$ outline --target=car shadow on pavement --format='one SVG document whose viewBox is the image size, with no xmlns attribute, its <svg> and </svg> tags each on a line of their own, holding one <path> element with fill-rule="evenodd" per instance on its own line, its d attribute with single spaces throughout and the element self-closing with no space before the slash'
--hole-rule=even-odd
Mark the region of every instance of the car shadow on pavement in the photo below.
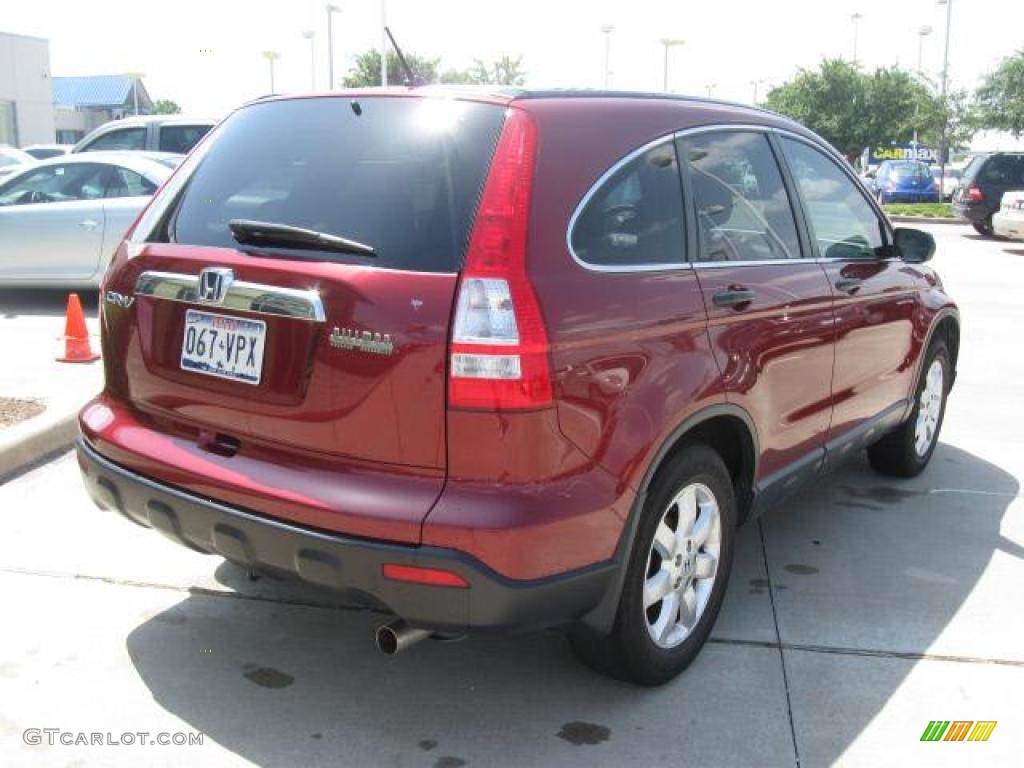
<svg viewBox="0 0 1024 768">
<path fill-rule="evenodd" d="M 235 754 L 258 765 L 490 765 L 666 763 L 758 765 L 793 765 L 793 751 L 777 646 L 724 639 L 710 642 L 681 678 L 659 689 L 643 689 L 600 677 L 575 662 L 561 634 L 550 632 L 517 637 L 480 636 L 453 643 L 425 642 L 395 657 L 384 657 L 374 649 L 373 632 L 382 616 L 322 602 L 323 593 L 293 584 L 281 589 L 281 600 L 251 587 L 242 569 L 223 563 L 215 574 L 234 596 L 197 593 L 139 625 L 126 639 L 127 650 L 139 676 L 160 706 Z M 893 608 L 914 616 L 909 651 L 940 637 L 970 594 L 998 550 L 1024 560 L 1022 548 L 1001 535 L 1001 520 L 1020 487 L 1012 475 L 970 453 L 942 444 L 929 471 L 913 481 L 882 480 L 859 461 L 822 482 L 815 496 L 795 513 L 803 522 L 779 525 L 786 506 L 768 514 L 769 552 L 803 547 L 808 522 L 842 521 L 829 542 L 838 563 L 864 545 L 878 550 L 877 562 L 893 564 L 881 578 L 895 588 L 902 580 L 916 603 Z M 859 655 L 841 656 L 830 651 L 802 653 L 787 662 L 799 743 L 815 712 L 842 712 L 806 752 L 808 766 L 835 763 L 897 691 L 917 662 L 913 657 L 894 657 L 866 671 L 855 668 Z M 917 572 L 942 572 L 942 551 L 929 552 L 936 537 L 957 542 L 955 578 L 915 579 Z M 880 619 L 860 614 L 834 597 L 830 610 L 850 627 Z M 918 570 L 907 571 L 908 536 L 921 529 Z M 801 599 L 798 572 L 787 569 L 787 597 Z M 931 493 L 935 490 L 969 487 L 976 494 Z M 889 528 L 864 522 L 871 515 L 891 521 Z"/>
<path fill-rule="evenodd" d="M 24 316 L 49 317 L 62 317 L 66 312 L 68 294 L 75 292 L 80 296 L 86 316 L 90 318 L 98 317 L 98 291 L 94 289 L 70 289 L 0 288 L 0 319 L 11 319 Z"/>
</svg>

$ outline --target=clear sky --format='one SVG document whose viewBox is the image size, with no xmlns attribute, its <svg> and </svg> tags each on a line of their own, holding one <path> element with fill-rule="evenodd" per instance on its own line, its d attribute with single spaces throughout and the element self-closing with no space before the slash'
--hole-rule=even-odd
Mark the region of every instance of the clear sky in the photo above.
<svg viewBox="0 0 1024 768">
<path fill-rule="evenodd" d="M 750 102 L 754 80 L 761 80 L 760 92 L 791 77 L 801 67 L 814 68 L 823 57 L 853 57 L 855 13 L 860 13 L 857 57 L 864 67 L 897 64 L 916 70 L 920 27 L 929 25 L 934 32 L 923 39 L 922 70 L 934 78 L 941 68 L 946 9 L 934 0 L 506 0 L 387 0 L 387 18 L 403 48 L 441 59 L 441 68 L 469 66 L 474 58 L 492 59 L 502 54 L 522 55 L 529 85 L 599 87 L 604 85 L 605 25 L 610 25 L 610 84 L 616 88 L 660 90 L 662 83 L 662 37 L 683 38 L 686 44 L 671 51 L 670 90 L 703 95 L 710 85 L 717 97 Z M 0 30 L 49 38 L 52 75 L 77 75 L 142 72 L 152 97 L 175 99 L 187 112 L 220 117 L 242 101 L 269 92 L 268 64 L 260 52 L 277 50 L 277 91 L 285 92 L 311 89 L 310 46 L 302 31 L 314 31 L 316 89 L 327 88 L 326 3 L 306 0 L 3 0 Z M 1019 0 L 954 0 L 949 71 L 954 87 L 973 87 L 981 75 L 1024 44 L 1024 3 Z M 334 17 L 336 79 L 347 70 L 355 54 L 379 43 L 381 0 L 334 0 L 341 9 Z"/>
</svg>

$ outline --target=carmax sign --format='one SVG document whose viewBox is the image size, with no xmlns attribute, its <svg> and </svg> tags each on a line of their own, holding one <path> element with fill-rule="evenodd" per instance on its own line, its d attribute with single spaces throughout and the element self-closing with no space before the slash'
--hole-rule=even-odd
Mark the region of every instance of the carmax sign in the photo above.
<svg viewBox="0 0 1024 768">
<path fill-rule="evenodd" d="M 867 150 L 868 157 L 866 162 L 870 165 L 877 165 L 886 160 L 917 160 L 930 164 L 939 162 L 939 154 L 936 148 L 922 145 L 904 144 L 872 147 Z"/>
</svg>

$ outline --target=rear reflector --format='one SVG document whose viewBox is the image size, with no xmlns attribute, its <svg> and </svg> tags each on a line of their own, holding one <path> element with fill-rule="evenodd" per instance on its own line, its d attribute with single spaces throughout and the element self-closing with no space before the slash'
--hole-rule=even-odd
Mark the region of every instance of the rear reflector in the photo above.
<svg viewBox="0 0 1024 768">
<path fill-rule="evenodd" d="M 461 276 L 453 326 L 449 375 L 449 403 L 450 407 L 491 410 L 547 408 L 552 402 L 547 333 L 534 290 L 526 274 L 526 245 L 537 131 L 528 115 L 520 109 L 509 109 L 484 188 Z"/>
<path fill-rule="evenodd" d="M 382 573 L 383 577 L 391 580 L 437 586 L 460 588 L 469 588 L 469 583 L 460 575 L 447 570 L 387 563 L 382 566 Z"/>
</svg>

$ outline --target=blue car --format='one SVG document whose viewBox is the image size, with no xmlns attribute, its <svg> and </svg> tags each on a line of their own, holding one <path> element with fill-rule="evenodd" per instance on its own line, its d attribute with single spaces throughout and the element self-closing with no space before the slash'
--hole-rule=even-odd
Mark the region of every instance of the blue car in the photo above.
<svg viewBox="0 0 1024 768">
<path fill-rule="evenodd" d="M 936 202 L 938 198 L 938 188 L 928 166 L 924 162 L 908 160 L 886 160 L 880 164 L 872 180 L 872 187 L 880 203 L 915 202 Z"/>
</svg>

